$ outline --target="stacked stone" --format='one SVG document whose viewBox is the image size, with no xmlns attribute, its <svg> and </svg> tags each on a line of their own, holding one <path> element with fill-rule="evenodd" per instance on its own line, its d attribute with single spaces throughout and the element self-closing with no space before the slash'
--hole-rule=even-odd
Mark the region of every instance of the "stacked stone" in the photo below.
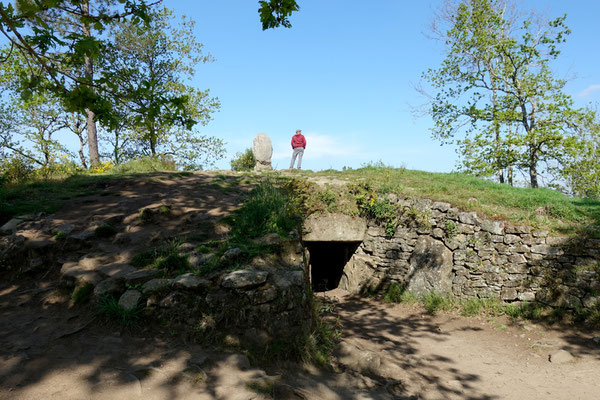
<svg viewBox="0 0 600 400">
<path fill-rule="evenodd" d="M 572 308 L 589 308 L 600 302 L 600 240 L 582 239 L 550 236 L 547 230 L 533 230 L 527 226 L 514 226 L 501 221 L 482 219 L 474 212 L 463 212 L 447 203 L 413 199 L 400 199 L 390 195 L 387 199 L 399 205 L 402 210 L 401 222 L 393 237 L 387 237 L 384 228 L 369 221 L 366 238 L 346 267 L 343 285 L 350 290 L 357 292 L 368 286 L 375 287 L 395 282 L 415 292 L 435 291 L 448 293 L 460 298 L 498 298 L 506 302 L 525 301 L 535 301 L 551 305 Z"/>
</svg>

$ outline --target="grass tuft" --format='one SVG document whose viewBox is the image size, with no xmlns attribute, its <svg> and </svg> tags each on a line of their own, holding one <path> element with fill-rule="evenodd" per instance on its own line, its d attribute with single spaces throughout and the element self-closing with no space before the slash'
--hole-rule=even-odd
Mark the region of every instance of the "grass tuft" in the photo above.
<svg viewBox="0 0 600 400">
<path fill-rule="evenodd" d="M 96 315 L 104 316 L 117 321 L 121 325 L 126 328 L 138 325 L 141 319 L 143 309 L 142 305 L 130 310 L 126 310 L 121 306 L 119 304 L 117 299 L 110 295 L 104 297 L 99 300 Z"/>
</svg>

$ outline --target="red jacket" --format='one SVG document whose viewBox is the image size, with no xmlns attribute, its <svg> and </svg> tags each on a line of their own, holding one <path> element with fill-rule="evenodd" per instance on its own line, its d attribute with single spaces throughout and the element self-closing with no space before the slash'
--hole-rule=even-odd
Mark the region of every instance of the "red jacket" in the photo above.
<svg viewBox="0 0 600 400">
<path fill-rule="evenodd" d="M 306 148 L 306 141 L 305 137 L 301 134 L 294 134 L 291 140 L 291 144 L 292 148 L 294 148 L 301 147 Z"/>
</svg>

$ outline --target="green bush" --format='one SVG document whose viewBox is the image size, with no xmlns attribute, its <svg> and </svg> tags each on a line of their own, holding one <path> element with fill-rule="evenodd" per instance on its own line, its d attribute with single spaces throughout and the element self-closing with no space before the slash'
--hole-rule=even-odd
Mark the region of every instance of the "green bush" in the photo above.
<svg viewBox="0 0 600 400">
<path fill-rule="evenodd" d="M 12 157 L 4 159 L 0 161 L 0 186 L 6 183 L 25 183 L 34 177 L 34 169 L 31 163 L 21 157 L 12 156 Z"/>
<path fill-rule="evenodd" d="M 235 157 L 231 160 L 230 165 L 231 163 L 231 169 L 235 171 L 248 171 L 253 170 L 256 163 L 256 161 L 251 148 L 247 148 L 243 153 L 236 153 Z"/>
</svg>

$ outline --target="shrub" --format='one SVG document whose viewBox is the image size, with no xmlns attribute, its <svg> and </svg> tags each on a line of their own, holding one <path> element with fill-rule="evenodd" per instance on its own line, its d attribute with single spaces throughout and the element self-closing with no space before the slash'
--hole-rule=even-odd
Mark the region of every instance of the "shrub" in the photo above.
<svg viewBox="0 0 600 400">
<path fill-rule="evenodd" d="M 24 183 L 34 177 L 34 169 L 30 162 L 22 158 L 13 155 L 12 157 L 4 159 L 0 162 L 0 185 L 6 183 Z"/>
<path fill-rule="evenodd" d="M 238 152 L 235 156 L 230 162 L 232 170 L 237 171 L 249 171 L 253 169 L 256 163 L 256 161 L 251 148 L 247 148 L 243 153 Z"/>
</svg>

